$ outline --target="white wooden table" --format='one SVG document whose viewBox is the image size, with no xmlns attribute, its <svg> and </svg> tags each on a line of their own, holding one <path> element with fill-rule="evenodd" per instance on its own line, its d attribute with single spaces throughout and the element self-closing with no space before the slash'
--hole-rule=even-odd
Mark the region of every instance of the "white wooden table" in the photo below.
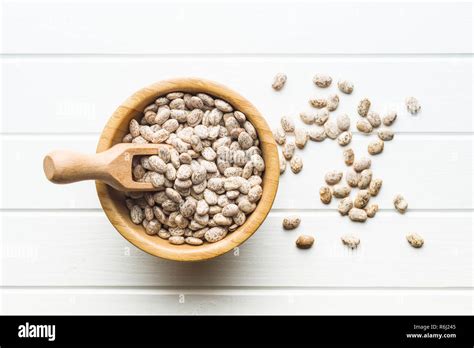
<svg viewBox="0 0 474 348">
<path fill-rule="evenodd" d="M 473 87 L 472 4 L 467 2 L 421 2 L 380 3 L 370 2 L 247 1 L 41 1 L 2 1 L 1 35 L 1 203 L 1 298 L 1 314 L 107 314 L 128 313 L 151 314 L 287 313 L 296 314 L 473 314 Z M 135 248 L 116 232 L 101 211 L 92 182 L 60 187 L 47 182 L 42 173 L 42 156 L 56 147 L 93 152 L 103 125 L 116 107 L 135 90 L 161 79 L 182 76 L 198 76 L 224 83 L 250 99 L 274 127 L 283 113 L 295 116 L 307 107 L 307 100 L 318 92 L 310 80 L 317 71 L 331 74 L 335 80 L 345 78 L 355 82 L 354 94 L 342 97 L 339 112 L 349 112 L 355 122 L 357 101 L 367 95 L 373 100 L 373 108 L 382 112 L 394 107 L 400 115 L 394 126 L 395 140 L 387 144 L 384 153 L 373 160 L 374 175 L 384 179 L 384 188 L 375 201 L 382 207 L 375 219 L 359 225 L 339 216 L 335 203 L 327 207 L 320 203 L 317 192 L 326 171 L 344 167 L 339 146 L 335 142 L 311 143 L 302 152 L 306 167 L 297 177 L 290 172 L 283 175 L 274 208 L 260 230 L 237 251 L 208 262 L 181 264 L 155 258 Z M 314 248 L 303 252 L 293 246 L 299 232 L 312 234 L 318 239 Z M 298 231 L 282 231 L 281 220 L 288 212 L 302 215 L 302 224 Z M 348 231 L 361 236 L 361 247 L 353 252 L 342 246 L 339 237 Z M 411 207 L 404 217 L 394 211 L 391 200 L 395 193 L 404 193 Z M 418 97 L 423 109 L 417 117 L 407 115 L 403 102 L 406 96 Z M 411 248 L 404 238 L 408 232 L 417 232 L 425 237 L 425 246 L 419 250 Z M 288 83 L 280 93 L 269 88 L 274 74 L 281 71 L 288 75 Z M 352 145 L 358 155 L 364 152 L 370 138 L 355 133 Z"/>
</svg>

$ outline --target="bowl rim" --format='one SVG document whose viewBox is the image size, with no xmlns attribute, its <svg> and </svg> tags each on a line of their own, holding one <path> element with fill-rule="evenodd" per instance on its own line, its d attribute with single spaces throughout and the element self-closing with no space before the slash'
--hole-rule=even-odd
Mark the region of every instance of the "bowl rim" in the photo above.
<svg viewBox="0 0 474 348">
<path fill-rule="evenodd" d="M 263 194 L 254 211 L 247 218 L 245 223 L 220 241 L 215 243 L 205 243 L 201 246 L 179 245 L 173 245 L 166 240 L 153 236 L 147 235 L 141 225 L 134 225 L 130 220 L 128 211 L 125 206 L 122 194 L 102 182 L 96 181 L 96 188 L 100 203 L 108 219 L 119 233 L 131 243 L 140 249 L 152 255 L 171 260 L 180 261 L 197 261 L 210 259 L 228 252 L 239 246 L 255 233 L 270 211 L 277 192 L 279 180 L 279 163 L 277 147 L 271 130 L 263 116 L 249 101 L 236 92 L 221 84 L 201 78 L 176 78 L 159 81 L 137 91 L 123 102 L 114 112 L 107 122 L 101 134 L 97 147 L 96 152 L 103 152 L 120 141 L 124 134 L 128 132 L 128 125 L 131 119 L 143 115 L 143 109 L 157 98 L 172 92 L 205 93 L 228 102 L 237 110 L 243 112 L 256 129 L 266 167 L 262 180 Z"/>
</svg>

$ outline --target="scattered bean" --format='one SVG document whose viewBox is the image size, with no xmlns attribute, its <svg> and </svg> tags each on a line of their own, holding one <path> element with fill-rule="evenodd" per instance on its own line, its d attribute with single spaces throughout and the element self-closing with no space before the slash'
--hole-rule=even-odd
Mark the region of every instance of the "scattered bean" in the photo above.
<svg viewBox="0 0 474 348">
<path fill-rule="evenodd" d="M 353 208 L 353 203 L 350 197 L 348 197 L 341 200 L 338 205 L 338 210 L 341 215 L 347 215 L 349 211 Z"/>
<path fill-rule="evenodd" d="M 317 110 L 315 114 L 314 123 L 319 126 L 323 126 L 327 121 L 329 118 L 329 110 L 326 108 L 322 108 L 324 109 Z"/>
<path fill-rule="evenodd" d="M 346 176 L 346 181 L 350 187 L 358 187 L 358 184 L 360 180 L 360 174 L 356 172 L 351 168 L 347 171 Z"/>
<path fill-rule="evenodd" d="M 343 184 L 338 184 L 333 187 L 332 192 L 333 196 L 337 198 L 343 198 L 347 197 L 350 193 L 351 189 L 350 187 Z"/>
<path fill-rule="evenodd" d="M 351 166 L 354 162 L 355 154 L 354 156 L 354 151 L 350 148 L 343 151 L 343 153 L 344 161 L 347 166 Z"/>
<path fill-rule="evenodd" d="M 283 145 L 282 150 L 283 157 L 287 160 L 291 160 L 295 152 L 296 148 L 295 143 L 293 142 L 287 142 Z"/>
<path fill-rule="evenodd" d="M 286 168 L 287 165 L 286 160 L 280 152 L 279 155 L 279 162 L 280 174 L 283 174 L 285 172 Z"/>
<path fill-rule="evenodd" d="M 309 104 L 313 107 L 319 109 L 321 109 L 327 106 L 327 100 L 323 98 L 314 98 L 309 100 Z"/>
<path fill-rule="evenodd" d="M 338 82 L 338 87 L 340 91 L 346 94 L 350 94 L 353 92 L 354 86 L 352 82 L 346 80 L 342 80 Z"/>
<path fill-rule="evenodd" d="M 394 111 L 390 111 L 384 116 L 382 121 L 385 126 L 391 126 L 395 121 L 397 117 L 397 113 Z"/>
<path fill-rule="evenodd" d="M 373 128 L 378 128 L 381 124 L 382 122 L 380 116 L 377 112 L 373 111 L 369 111 L 366 118 L 369 122 Z"/>
<path fill-rule="evenodd" d="M 337 125 L 338 127 L 341 131 L 345 131 L 349 130 L 350 126 L 350 119 L 348 115 L 346 114 L 339 114 L 337 118 Z"/>
<path fill-rule="evenodd" d="M 332 82 L 332 78 L 328 75 L 324 74 L 316 74 L 313 78 L 313 83 L 317 86 L 321 88 L 326 88 L 330 86 Z"/>
<path fill-rule="evenodd" d="M 297 128 L 299 129 L 295 129 L 295 144 L 299 149 L 303 149 L 305 147 L 308 140 L 308 135 L 306 130 L 305 129 Z"/>
<path fill-rule="evenodd" d="M 367 214 L 368 218 L 373 218 L 377 212 L 379 208 L 377 204 L 371 204 L 365 208 L 365 210 Z"/>
<path fill-rule="evenodd" d="M 368 147 L 368 151 L 370 155 L 375 155 L 379 154 L 383 151 L 384 147 L 384 141 L 379 139 L 377 140 L 375 140 L 369 143 Z"/>
<path fill-rule="evenodd" d="M 362 157 L 357 160 L 354 161 L 353 167 L 356 172 L 361 172 L 365 169 L 369 169 L 371 166 L 371 161 L 369 158 L 365 157 Z"/>
<path fill-rule="evenodd" d="M 363 98 L 359 103 L 357 109 L 358 114 L 363 117 L 366 117 L 370 108 L 371 104 L 370 100 L 366 98 Z"/>
<path fill-rule="evenodd" d="M 352 133 L 349 131 L 344 131 L 338 136 L 337 140 L 339 145 L 344 146 L 348 145 L 351 141 L 352 139 Z"/>
<path fill-rule="evenodd" d="M 279 73 L 275 75 L 274 80 L 272 84 L 272 88 L 278 91 L 282 89 L 285 83 L 286 83 L 287 77 L 286 75 L 282 73 Z"/>
<path fill-rule="evenodd" d="M 363 189 L 364 189 L 368 188 L 372 179 L 372 170 L 370 169 L 364 169 L 360 174 L 360 176 L 358 184 L 358 188 Z"/>
<path fill-rule="evenodd" d="M 373 196 L 377 196 L 381 188 L 383 182 L 382 179 L 376 178 L 377 179 L 373 179 L 370 183 L 368 190 L 372 197 Z"/>
<path fill-rule="evenodd" d="M 289 217 L 285 217 L 282 222 L 282 225 L 285 230 L 291 230 L 295 229 L 299 226 L 301 221 L 300 217 L 296 216 L 287 216 Z"/>
<path fill-rule="evenodd" d="M 332 139 L 336 139 L 340 133 L 340 131 L 335 122 L 331 121 L 327 121 L 324 125 L 325 132 L 328 138 Z"/>
<path fill-rule="evenodd" d="M 357 208 L 352 208 L 349 212 L 349 217 L 352 221 L 359 222 L 365 222 L 367 219 L 367 214 L 365 210 Z"/>
<path fill-rule="evenodd" d="M 310 140 L 320 142 L 326 139 L 326 134 L 324 128 L 320 127 L 314 127 L 309 130 L 308 135 Z"/>
<path fill-rule="evenodd" d="M 409 112 L 413 115 L 417 114 L 421 109 L 421 107 L 418 100 L 414 97 L 407 97 L 405 101 L 408 112 Z"/>
<path fill-rule="evenodd" d="M 353 249 L 357 248 L 360 243 L 360 239 L 357 237 L 353 235 L 345 235 L 341 237 L 342 243 L 347 246 L 351 249 Z"/>
<path fill-rule="evenodd" d="M 424 239 L 419 235 L 415 233 L 411 233 L 407 235 L 406 238 L 410 245 L 415 248 L 420 248 L 422 247 L 424 243 Z"/>
<path fill-rule="evenodd" d="M 363 119 L 359 119 L 356 124 L 356 128 L 360 131 L 367 134 L 371 133 L 373 129 L 373 127 L 370 123 L 366 118 L 361 118 Z"/>
<path fill-rule="evenodd" d="M 293 173 L 297 174 L 302 170 L 303 166 L 303 162 L 300 156 L 296 155 L 295 155 L 291 158 L 290 163 L 290 167 Z"/>
<path fill-rule="evenodd" d="M 314 237 L 306 235 L 301 235 L 297 238 L 296 242 L 296 246 L 301 249 L 306 249 L 311 248 L 314 243 Z"/>
<path fill-rule="evenodd" d="M 356 196 L 354 200 L 354 207 L 362 209 L 363 208 L 367 205 L 369 201 L 371 196 L 367 190 L 360 190 L 356 195 Z"/>
<path fill-rule="evenodd" d="M 311 112 L 301 112 L 300 115 L 300 117 L 303 122 L 304 123 L 310 125 L 314 123 L 315 118 L 315 114 Z"/>
<path fill-rule="evenodd" d="M 291 117 L 287 116 L 283 116 L 280 122 L 283 129 L 286 133 L 290 133 L 294 132 L 295 128 L 294 122 L 293 121 Z"/>
<path fill-rule="evenodd" d="M 394 132 L 388 129 L 382 129 L 377 132 L 379 138 L 384 141 L 388 141 L 392 140 L 394 136 Z"/>
<path fill-rule="evenodd" d="M 342 178 L 343 174 L 342 172 L 334 170 L 335 171 L 333 171 L 326 173 L 325 178 L 326 183 L 329 185 L 334 185 L 340 182 Z"/>
<path fill-rule="evenodd" d="M 405 199 L 402 195 L 398 194 L 399 195 L 396 195 L 393 201 L 394 203 L 395 208 L 402 214 L 404 214 L 406 211 L 408 207 L 408 204 Z"/>
<path fill-rule="evenodd" d="M 326 186 L 322 186 L 319 191 L 320 197 L 321 202 L 325 204 L 329 204 L 331 202 L 332 198 L 332 193 L 330 188 Z"/>
<path fill-rule="evenodd" d="M 327 104 L 326 106 L 329 111 L 333 111 L 336 110 L 339 104 L 339 96 L 336 94 L 331 94 L 327 99 Z"/>
</svg>

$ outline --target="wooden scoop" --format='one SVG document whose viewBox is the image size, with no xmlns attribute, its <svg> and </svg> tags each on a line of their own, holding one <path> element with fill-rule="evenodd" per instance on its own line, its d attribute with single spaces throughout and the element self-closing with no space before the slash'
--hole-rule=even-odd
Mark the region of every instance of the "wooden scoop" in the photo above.
<svg viewBox="0 0 474 348">
<path fill-rule="evenodd" d="M 134 156 L 141 155 L 157 155 L 160 147 L 168 145 L 150 144 L 138 144 L 122 143 L 116 145 L 105 151 L 93 155 L 83 154 L 66 150 L 60 150 L 54 151 L 45 156 L 43 163 L 43 167 L 46 177 L 52 182 L 58 184 L 64 184 L 87 180 L 98 180 L 107 184 L 120 191 L 153 191 L 157 189 L 150 183 L 139 182 L 134 180 L 132 176 L 132 160 Z"/>
</svg>

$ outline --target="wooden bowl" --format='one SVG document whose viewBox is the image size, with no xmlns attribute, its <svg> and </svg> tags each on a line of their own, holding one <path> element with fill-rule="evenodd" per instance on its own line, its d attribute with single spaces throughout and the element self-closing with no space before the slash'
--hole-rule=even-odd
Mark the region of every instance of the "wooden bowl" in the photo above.
<svg viewBox="0 0 474 348">
<path fill-rule="evenodd" d="M 155 101 L 157 97 L 176 91 L 186 92 L 194 94 L 202 92 L 229 102 L 235 109 L 243 112 L 256 129 L 259 137 L 261 149 L 266 166 L 263 176 L 263 194 L 254 212 L 248 216 L 246 222 L 236 230 L 217 243 L 205 243 L 201 246 L 181 245 L 172 245 L 168 241 L 155 236 L 148 236 L 141 225 L 136 225 L 131 221 L 128 210 L 125 205 L 125 199 L 122 193 L 101 182 L 96 182 L 96 187 L 100 202 L 108 218 L 120 234 L 133 244 L 144 251 L 162 258 L 179 261 L 194 261 L 210 259 L 225 253 L 240 245 L 256 231 L 269 213 L 277 191 L 279 178 L 279 164 L 277 148 L 271 130 L 263 117 L 251 103 L 237 93 L 222 85 L 207 80 L 192 78 L 182 78 L 158 82 L 140 90 L 127 99 L 113 114 L 107 123 L 101 135 L 97 148 L 97 152 L 105 151 L 114 145 L 121 142 L 124 135 L 128 133 L 128 126 L 131 119 L 141 117 L 145 107 Z"/>
</svg>

